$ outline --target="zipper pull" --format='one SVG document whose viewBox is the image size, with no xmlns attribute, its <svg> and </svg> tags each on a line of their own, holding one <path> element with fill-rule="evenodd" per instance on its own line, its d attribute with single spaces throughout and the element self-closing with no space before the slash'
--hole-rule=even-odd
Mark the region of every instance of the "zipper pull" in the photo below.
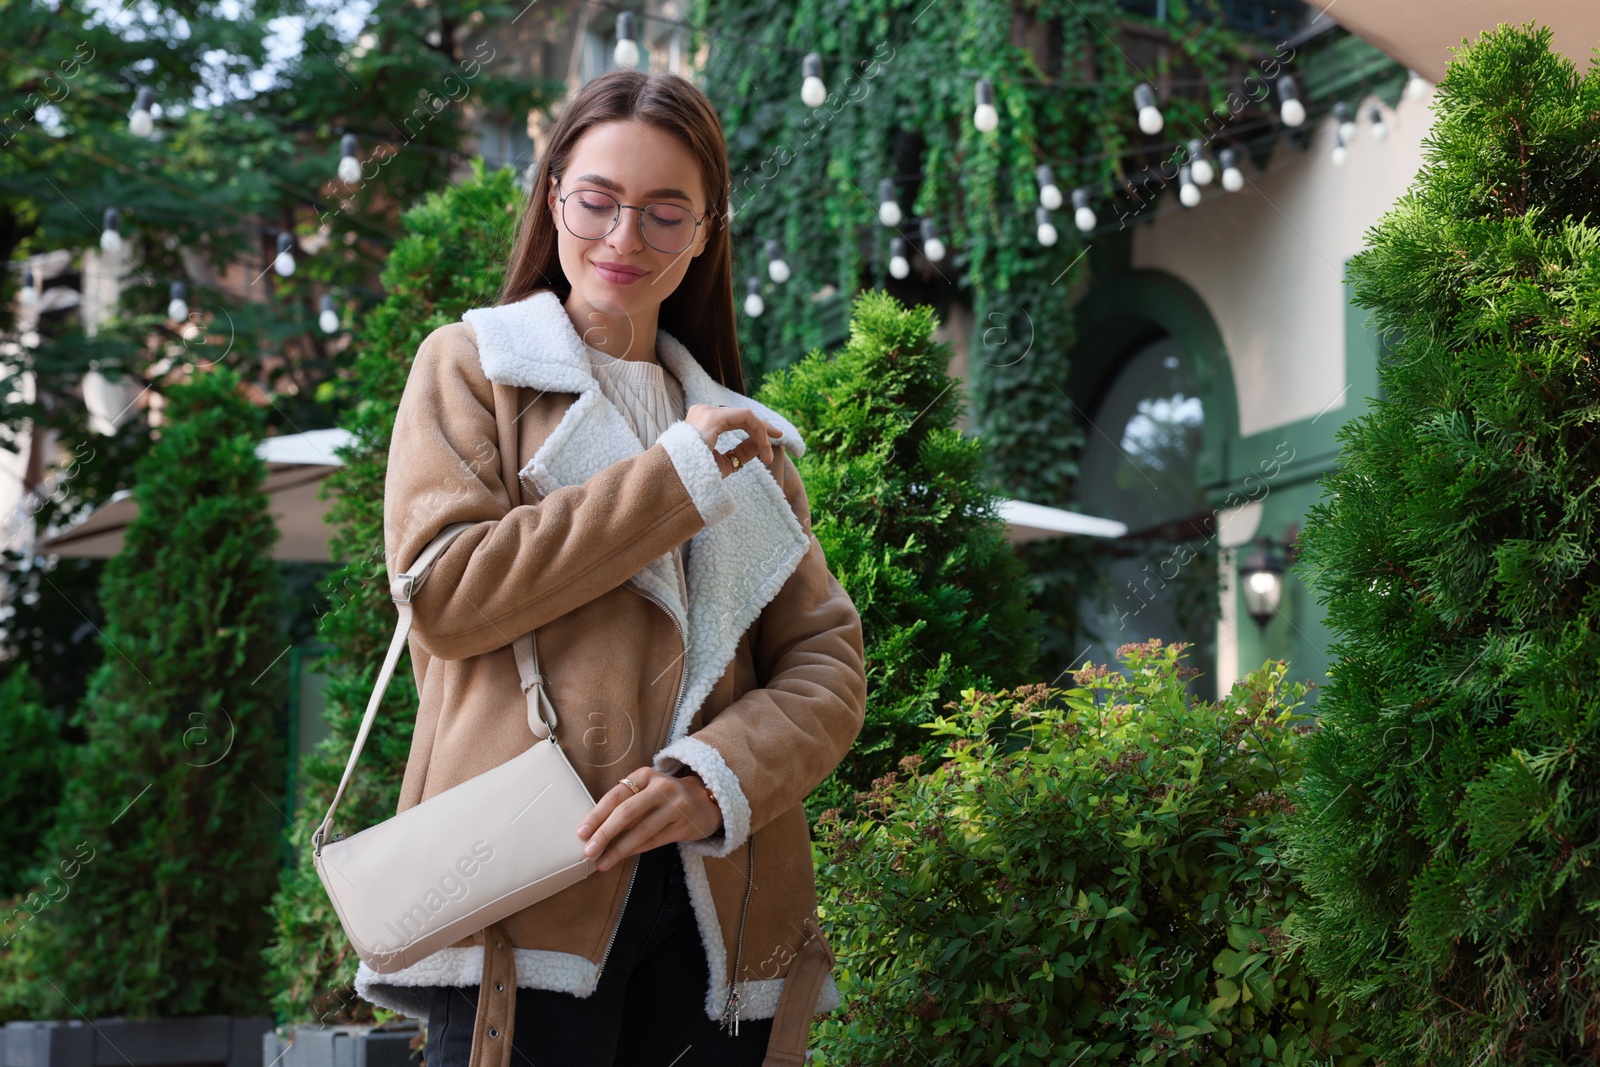
<svg viewBox="0 0 1600 1067">
<path fill-rule="evenodd" d="M 731 1032 L 734 1037 L 738 1036 L 739 1010 L 739 997 L 737 988 L 730 986 L 730 992 L 722 1016 L 720 1025 L 724 1030 L 728 1029 L 731 1019 Z"/>
</svg>

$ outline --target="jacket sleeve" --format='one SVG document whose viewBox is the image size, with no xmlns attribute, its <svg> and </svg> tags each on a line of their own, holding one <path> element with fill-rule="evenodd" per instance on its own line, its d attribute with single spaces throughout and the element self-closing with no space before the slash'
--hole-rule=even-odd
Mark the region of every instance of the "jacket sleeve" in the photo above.
<svg viewBox="0 0 1600 1067">
<path fill-rule="evenodd" d="M 512 506 L 518 487 L 503 484 L 500 450 L 503 428 L 496 425 L 494 387 L 482 372 L 471 326 L 458 322 L 435 330 L 420 344 L 398 407 L 387 463 L 384 504 L 385 561 L 390 576 L 403 572 L 444 527 L 465 520 L 478 524 L 458 535 L 435 561 L 430 576 L 413 598 L 413 634 L 423 651 L 442 659 L 461 659 L 491 651 L 614 588 L 706 526 L 724 519 L 735 507 L 708 445 L 687 421 L 674 422 L 651 448 L 601 469 L 582 483 L 554 488 L 535 503 Z"/>
<path fill-rule="evenodd" d="M 726 856 L 773 819 L 804 800 L 844 758 L 863 727 L 867 689 L 861 620 L 852 600 L 829 570 L 821 546 L 812 532 L 809 505 L 798 475 L 785 450 L 776 450 L 783 458 L 781 482 L 811 544 L 794 571 L 751 628 L 756 671 L 767 683 L 740 696 L 699 729 L 659 751 L 652 765 L 668 774 L 685 764 L 700 775 L 723 813 L 723 826 L 715 835 L 685 844 L 690 851 L 713 857 Z"/>
</svg>

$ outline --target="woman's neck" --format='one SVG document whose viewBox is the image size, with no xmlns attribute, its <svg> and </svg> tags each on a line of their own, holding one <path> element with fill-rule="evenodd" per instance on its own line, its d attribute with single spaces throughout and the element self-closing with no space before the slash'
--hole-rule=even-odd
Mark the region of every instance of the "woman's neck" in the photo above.
<svg viewBox="0 0 1600 1067">
<path fill-rule="evenodd" d="M 656 336 L 660 305 L 654 305 L 647 311 L 629 313 L 610 302 L 600 305 L 585 299 L 574 290 L 563 304 L 575 330 L 584 342 L 598 351 L 617 359 L 656 363 Z"/>
</svg>

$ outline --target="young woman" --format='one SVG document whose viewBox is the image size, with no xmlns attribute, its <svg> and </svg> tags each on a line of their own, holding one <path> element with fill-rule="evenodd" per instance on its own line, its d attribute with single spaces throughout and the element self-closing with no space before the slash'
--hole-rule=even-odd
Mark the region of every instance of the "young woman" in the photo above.
<svg viewBox="0 0 1600 1067">
<path fill-rule="evenodd" d="M 398 805 L 402 811 L 518 755 L 533 743 L 511 641 L 531 629 L 564 751 L 598 803 L 575 832 L 599 860 L 596 874 L 400 972 L 379 976 L 362 965 L 355 986 L 371 1002 L 429 1020 L 428 1067 L 530 1062 L 559 1067 L 622 1064 L 760 1065 L 767 1053 L 800 1055 L 811 1014 L 838 1006 L 826 944 L 816 926 L 814 875 L 803 800 L 841 760 L 861 729 L 866 694 L 860 616 L 827 568 L 794 463 L 805 443 L 784 417 L 744 395 L 734 322 L 726 149 L 718 117 L 700 90 L 680 76 L 617 69 L 590 82 L 563 110 L 540 166 L 498 302 L 432 332 L 418 349 L 397 414 L 386 477 L 385 532 L 388 573 L 401 573 L 447 524 L 476 522 L 447 546 L 415 601 L 410 647 L 421 700 Z"/>
</svg>

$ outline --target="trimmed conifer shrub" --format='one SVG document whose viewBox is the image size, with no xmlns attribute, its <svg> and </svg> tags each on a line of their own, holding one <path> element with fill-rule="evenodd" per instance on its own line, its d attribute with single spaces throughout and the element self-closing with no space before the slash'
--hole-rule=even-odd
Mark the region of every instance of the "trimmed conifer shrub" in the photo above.
<svg viewBox="0 0 1600 1067">
<path fill-rule="evenodd" d="M 43 695 L 26 662 L 20 662 L 0 682 L 0 752 L 7 754 L 0 766 L 0 810 L 9 814 L 0 831 L 0 898 L 18 894 L 28 888 L 37 851 L 54 815 L 59 800 L 66 745 L 63 741 L 61 716 L 45 705 Z M 10 936 L 0 927 L 0 941 Z"/>
<path fill-rule="evenodd" d="M 290 833 L 294 859 L 272 904 L 277 934 L 269 950 L 269 992 L 280 1022 L 372 1022 L 375 1008 L 353 993 L 357 961 L 311 862 L 311 834 L 326 811 L 344 768 L 380 666 L 394 632 L 396 613 L 389 595 L 383 532 L 383 493 L 392 427 L 414 355 L 427 334 L 496 299 L 520 203 L 512 168 L 486 172 L 478 159 L 472 179 L 427 198 L 403 217 L 403 235 L 390 254 L 382 279 L 387 299 L 366 316 L 358 338 L 353 387 L 361 398 L 345 426 L 357 439 L 342 455 L 340 477 L 327 479 L 322 492 L 333 499 L 327 520 L 337 528 L 329 542 L 333 558 L 344 561 L 324 585 L 331 607 L 318 623 L 319 637 L 334 649 L 318 663 L 327 678 L 325 691 L 330 735 L 301 767 L 308 797 Z M 340 818 L 354 827 L 368 827 L 395 815 L 419 697 L 407 659 L 394 673 L 356 772 L 340 806 Z"/>
<path fill-rule="evenodd" d="M 936 317 L 927 305 L 908 309 L 882 290 L 861 292 L 853 302 L 849 341 L 835 356 L 817 352 L 768 375 L 759 398 L 794 421 L 808 445 L 797 466 L 808 495 L 815 533 L 833 572 L 852 598 L 862 619 L 868 681 L 865 725 L 852 751 L 807 802 L 812 815 L 832 806 L 854 812 L 854 792 L 865 791 L 905 755 L 938 751 L 923 725 L 965 688 L 1016 684 L 1026 678 L 1036 659 L 1040 619 L 1029 606 L 1026 570 L 1005 538 L 1005 525 L 995 512 L 996 496 L 985 482 L 983 442 L 955 428 L 963 398 L 961 383 L 947 374 L 951 346 L 932 340 Z"/>
<path fill-rule="evenodd" d="M 1550 31 L 1529 27 L 1492 30 L 1456 56 L 1439 88 L 1423 172 L 1349 265 L 1356 296 L 1391 342 L 1379 375 L 1386 396 L 1341 429 L 1342 457 L 1302 535 L 1303 561 L 1335 637 L 1335 662 L 1319 705 L 1322 726 L 1309 747 L 1302 811 L 1290 828 L 1309 899 L 1303 930 L 1308 962 L 1327 987 L 1374 1026 L 1387 1064 L 1559 1064 L 1600 1061 L 1600 687 L 1600 496 L 1600 224 L 1600 69 L 1579 77 L 1572 63 L 1550 52 Z"/>
<path fill-rule="evenodd" d="M 170 390 L 158 441 L 136 467 L 138 514 L 126 530 L 122 549 L 105 567 L 102 591 L 104 660 L 91 679 L 80 714 L 88 740 L 75 754 L 63 796 L 35 865 L 42 889 L 8 915 L 7 1000 L 42 1018 L 259 1013 L 265 1009 L 260 951 L 271 931 L 265 906 L 277 881 L 279 820 L 272 803 L 282 792 L 284 680 L 279 660 L 288 645 L 278 629 L 280 579 L 270 552 L 279 535 L 262 487 L 267 470 L 255 451 L 265 427 L 261 412 L 243 397 L 238 375 L 225 368 L 201 373 Z"/>
</svg>

